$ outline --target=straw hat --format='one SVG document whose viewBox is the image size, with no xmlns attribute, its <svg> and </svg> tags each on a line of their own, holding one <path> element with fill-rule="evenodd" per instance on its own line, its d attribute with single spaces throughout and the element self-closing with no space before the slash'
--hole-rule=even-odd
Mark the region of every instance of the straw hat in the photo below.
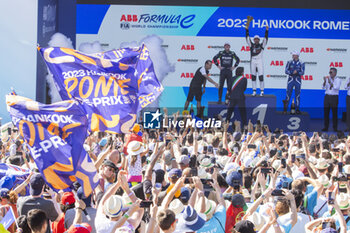
<svg viewBox="0 0 350 233">
<path fill-rule="evenodd" d="M 185 208 L 185 207 L 182 202 L 178 199 L 174 199 L 169 205 L 169 209 L 172 210 L 175 214 L 176 215 L 180 214 Z"/>
<path fill-rule="evenodd" d="M 322 158 L 320 158 L 320 160 L 319 158 L 315 167 L 317 169 L 326 169 L 330 166 L 329 165 L 326 159 Z"/>
<path fill-rule="evenodd" d="M 217 205 L 215 201 L 207 199 L 206 197 L 205 200 L 205 210 L 204 214 L 208 215 L 207 216 L 207 220 L 208 218 L 208 217 L 212 216 L 212 215 L 215 211 Z M 195 207 L 194 207 L 197 212 L 200 212 L 201 207 L 201 203 L 202 202 L 198 201 L 195 203 Z"/>
<path fill-rule="evenodd" d="M 323 174 L 325 175 L 323 175 L 318 178 L 319 182 L 325 187 L 323 188 L 327 188 L 325 189 L 329 188 L 331 185 L 331 183 L 328 177 L 326 176 L 328 175 Z"/>
<path fill-rule="evenodd" d="M 141 153 L 145 150 L 144 149 L 143 143 L 142 143 L 138 141 L 133 141 L 128 144 L 127 151 L 129 155 L 136 155 Z"/>
<path fill-rule="evenodd" d="M 249 216 L 247 220 L 251 221 L 254 224 L 256 231 L 260 231 L 263 226 L 264 226 L 267 221 L 265 217 L 262 215 L 256 212 L 253 213 L 253 214 Z"/>
<path fill-rule="evenodd" d="M 349 201 L 349 197 L 348 195 L 344 193 L 340 193 L 337 197 L 336 199 L 340 209 L 342 210 L 346 210 L 349 209 L 350 205 Z"/>
<path fill-rule="evenodd" d="M 209 158 L 205 158 L 201 160 L 200 165 L 202 167 L 206 168 L 210 168 L 214 166 L 215 165 L 211 163 L 211 159 Z"/>
<path fill-rule="evenodd" d="M 115 217 L 119 216 L 122 212 L 123 206 L 123 199 L 121 198 L 122 197 L 117 195 L 113 195 L 109 198 L 108 198 L 104 204 L 104 212 L 107 216 L 111 217 Z"/>
</svg>

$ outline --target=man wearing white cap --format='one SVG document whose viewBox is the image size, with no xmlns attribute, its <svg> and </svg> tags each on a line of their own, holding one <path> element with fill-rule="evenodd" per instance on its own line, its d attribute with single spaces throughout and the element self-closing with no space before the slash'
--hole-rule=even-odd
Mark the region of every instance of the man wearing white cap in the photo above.
<svg viewBox="0 0 350 233">
<path fill-rule="evenodd" d="M 294 88 L 295 92 L 296 114 L 301 114 L 299 107 L 300 107 L 300 102 L 301 80 L 301 76 L 304 75 L 305 68 L 305 64 L 301 61 L 300 62 L 299 57 L 300 53 L 297 51 L 293 51 L 292 54 L 292 60 L 288 61 L 285 69 L 285 73 L 288 75 L 288 79 L 286 95 L 286 99 L 284 101 L 283 99 L 284 107 L 284 111 L 282 112 L 286 113 L 293 90 Z"/>
<path fill-rule="evenodd" d="M 267 43 L 268 39 L 268 31 L 269 27 L 267 25 L 266 27 L 265 36 L 263 39 L 262 43 L 260 43 L 260 37 L 256 34 L 253 39 L 254 43 L 251 40 L 249 34 L 249 27 L 250 23 L 253 19 L 254 18 L 250 16 L 249 15 L 247 19 L 246 30 L 246 40 L 249 47 L 250 45 L 251 60 L 251 64 L 250 64 L 252 79 L 253 96 L 256 96 L 256 82 L 257 74 L 259 75 L 260 87 L 260 96 L 264 96 L 264 83 L 263 56 L 263 51 Z"/>
<path fill-rule="evenodd" d="M 338 101 L 339 91 L 341 84 L 341 79 L 336 76 L 337 74 L 337 69 L 333 67 L 331 67 L 329 72 L 329 76 L 325 76 L 322 88 L 325 89 L 324 106 L 324 127 L 321 131 L 328 131 L 329 123 L 329 115 L 331 109 L 332 111 L 333 127 L 334 131 L 337 131 L 338 117 Z"/>
<path fill-rule="evenodd" d="M 232 71 L 239 65 L 240 61 L 240 60 L 236 54 L 232 51 L 230 51 L 230 45 L 227 41 L 224 45 L 224 51 L 220 51 L 217 55 L 214 56 L 213 60 L 215 64 L 220 70 L 219 90 L 218 99 L 218 103 L 221 104 L 222 95 L 223 91 L 223 87 L 226 79 L 227 87 L 228 87 L 232 86 L 233 78 Z M 233 65 L 233 59 L 237 62 Z M 220 59 L 220 64 L 218 63 L 218 59 Z"/>
</svg>

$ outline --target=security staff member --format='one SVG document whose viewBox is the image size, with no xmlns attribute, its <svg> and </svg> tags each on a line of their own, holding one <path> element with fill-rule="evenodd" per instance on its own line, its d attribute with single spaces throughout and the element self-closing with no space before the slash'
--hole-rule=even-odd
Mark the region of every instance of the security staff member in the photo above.
<svg viewBox="0 0 350 233">
<path fill-rule="evenodd" d="M 292 54 L 292 60 L 288 61 L 285 69 L 285 73 L 288 75 L 288 79 L 286 95 L 286 99 L 284 101 L 283 99 L 284 107 L 284 111 L 282 112 L 286 113 L 290 100 L 290 99 L 292 95 L 293 89 L 295 90 L 296 114 L 301 114 L 299 107 L 300 107 L 300 103 L 301 81 L 301 76 L 304 75 L 305 69 L 305 65 L 299 58 L 300 53 L 297 51 L 293 51 Z"/>
<path fill-rule="evenodd" d="M 242 121 L 243 126 L 247 126 L 247 117 L 246 110 L 245 97 L 244 93 L 247 87 L 247 80 L 243 75 L 244 71 L 244 67 L 238 67 L 236 70 L 236 75 L 232 78 L 234 78 L 234 80 L 231 86 L 229 86 L 228 90 L 229 102 L 227 112 L 226 122 L 230 122 L 231 117 L 235 106 L 238 105 L 238 107 Z"/>
<path fill-rule="evenodd" d="M 256 96 L 256 82 L 257 74 L 259 75 L 260 87 L 260 96 L 264 96 L 264 79 L 263 58 L 263 51 L 267 43 L 268 39 L 268 31 L 269 27 L 267 25 L 266 27 L 265 36 L 262 41 L 262 43 L 260 43 L 260 37 L 256 34 L 253 39 L 254 43 L 251 40 L 249 34 L 249 27 L 250 23 L 253 19 L 254 18 L 250 16 L 249 15 L 247 19 L 246 30 L 246 41 L 250 49 L 251 58 L 250 63 L 250 68 L 252 76 L 252 80 L 253 96 Z"/>
<path fill-rule="evenodd" d="M 324 77 L 324 80 L 322 88 L 326 90 L 325 92 L 324 103 L 324 127 L 321 131 L 328 131 L 329 123 L 329 116 L 330 110 L 332 110 L 333 126 L 334 131 L 337 131 L 338 115 L 337 116 L 338 106 L 338 101 L 339 91 L 341 84 L 341 80 L 336 76 L 337 72 L 337 68 L 330 68 L 329 75 Z"/>
<path fill-rule="evenodd" d="M 194 96 L 197 102 L 197 115 L 201 114 L 200 110 L 201 108 L 201 100 L 202 96 L 205 92 L 206 80 L 207 80 L 213 84 L 217 89 L 219 85 L 208 76 L 209 72 L 209 71 L 212 67 L 212 61 L 208 60 L 205 62 L 205 66 L 199 67 L 191 81 L 188 96 L 183 110 L 187 110 L 189 104 L 191 101 L 192 103 Z"/>
<path fill-rule="evenodd" d="M 240 62 L 240 60 L 236 54 L 232 51 L 230 51 L 230 45 L 227 41 L 224 45 L 224 51 L 220 51 L 217 55 L 214 56 L 213 60 L 215 64 L 220 70 L 219 90 L 218 99 L 218 103 L 221 104 L 224 83 L 226 79 L 227 86 L 230 86 L 232 82 L 232 71 L 237 67 Z M 235 59 L 235 63 L 233 67 L 233 59 Z M 220 59 L 220 64 L 218 63 L 218 59 Z"/>
<path fill-rule="evenodd" d="M 346 104 L 346 121 L 347 129 L 344 131 L 350 131 L 350 76 L 345 86 L 346 91 L 347 89 Z"/>
</svg>

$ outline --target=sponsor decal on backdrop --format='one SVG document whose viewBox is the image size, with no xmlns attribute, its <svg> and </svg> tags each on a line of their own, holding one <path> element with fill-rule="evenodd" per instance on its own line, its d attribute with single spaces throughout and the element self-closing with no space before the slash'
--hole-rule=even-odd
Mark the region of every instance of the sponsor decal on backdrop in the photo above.
<svg viewBox="0 0 350 233">
<path fill-rule="evenodd" d="M 338 68 L 339 67 L 343 67 L 343 62 L 331 62 L 330 65 L 330 67 L 334 67 Z"/>
<path fill-rule="evenodd" d="M 313 80 L 313 76 L 311 75 L 303 75 L 302 74 L 301 79 L 307 81 L 312 81 Z"/>
<path fill-rule="evenodd" d="M 212 49 L 223 50 L 224 48 L 224 46 L 222 45 L 208 45 L 208 48 Z"/>
<path fill-rule="evenodd" d="M 345 48 L 327 48 L 326 51 L 331 52 L 339 52 L 343 53 L 347 52 L 347 49 Z"/>
<path fill-rule="evenodd" d="M 181 78 L 193 78 L 194 77 L 194 73 L 184 72 L 181 74 Z"/>
<path fill-rule="evenodd" d="M 278 51 L 288 51 L 288 47 L 267 47 L 267 50 Z"/>
<path fill-rule="evenodd" d="M 189 44 L 185 45 L 185 44 L 181 46 L 181 50 L 195 50 L 195 46 L 193 45 L 187 45 Z"/>
<path fill-rule="evenodd" d="M 198 59 L 179 59 L 176 61 L 180 62 L 189 63 L 197 63 L 198 61 Z"/>
<path fill-rule="evenodd" d="M 271 61 L 270 66 L 284 66 L 284 62 L 282 61 L 277 60 L 275 61 Z"/>
<path fill-rule="evenodd" d="M 286 78 L 289 76 L 285 75 L 271 75 L 269 74 L 265 76 L 268 78 Z"/>
<path fill-rule="evenodd" d="M 307 61 L 303 63 L 306 65 L 317 65 L 317 62 L 311 61 Z"/>
<path fill-rule="evenodd" d="M 302 49 L 301 47 L 300 53 L 314 53 L 314 48 L 310 47 L 303 47 Z"/>
<path fill-rule="evenodd" d="M 165 28 L 172 29 L 181 28 L 186 29 L 192 27 L 194 23 L 193 22 L 196 16 L 193 14 L 186 15 L 178 14 L 155 14 L 146 13 L 142 14 L 123 14 L 120 19 L 120 27 L 125 29 L 136 28 Z"/>
</svg>

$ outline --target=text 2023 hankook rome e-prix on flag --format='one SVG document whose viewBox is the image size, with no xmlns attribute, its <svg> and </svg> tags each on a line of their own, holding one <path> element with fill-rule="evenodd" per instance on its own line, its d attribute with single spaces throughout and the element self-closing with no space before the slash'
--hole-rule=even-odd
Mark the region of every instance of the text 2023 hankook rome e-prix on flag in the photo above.
<svg viewBox="0 0 350 233">
<path fill-rule="evenodd" d="M 137 112 L 151 103 L 160 95 L 163 89 L 155 74 L 153 64 L 149 55 L 149 51 L 144 44 L 140 47 L 134 48 L 126 48 L 88 55 L 72 49 L 56 47 L 40 48 L 39 49 L 47 65 L 52 73 L 62 99 L 78 99 L 83 102 L 83 106 L 87 113 L 89 122 L 89 130 L 94 131 L 102 131 L 114 133 L 127 133 L 136 121 Z"/>
<path fill-rule="evenodd" d="M 9 112 L 12 118 L 13 123 L 18 127 L 20 135 L 23 137 L 28 146 L 38 168 L 49 186 L 55 190 L 70 190 L 73 182 L 78 181 L 82 186 L 85 194 L 87 197 L 98 184 L 98 177 L 95 166 L 86 152 L 83 148 L 84 141 L 87 135 L 88 121 L 85 112 L 80 104 L 73 100 L 59 102 L 49 105 L 42 104 L 21 96 L 7 95 L 6 100 Z"/>
</svg>

